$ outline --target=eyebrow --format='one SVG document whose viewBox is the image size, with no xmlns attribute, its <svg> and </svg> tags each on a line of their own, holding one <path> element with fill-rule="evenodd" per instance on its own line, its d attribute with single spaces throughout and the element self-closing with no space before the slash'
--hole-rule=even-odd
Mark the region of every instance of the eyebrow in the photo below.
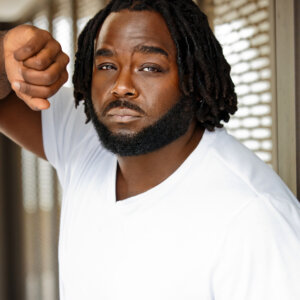
<svg viewBox="0 0 300 300">
<path fill-rule="evenodd" d="M 147 53 L 154 54 L 159 54 L 163 55 L 167 57 L 169 57 L 169 54 L 163 49 L 159 47 L 143 45 L 139 45 L 134 48 L 134 52 L 144 53 L 149 54 Z"/>
<path fill-rule="evenodd" d="M 102 49 L 98 49 L 95 54 L 95 57 L 101 56 L 106 57 L 112 57 L 114 54 L 114 52 L 110 50 L 105 48 L 100 48 Z"/>
<path fill-rule="evenodd" d="M 159 47 L 143 45 L 139 45 L 134 48 L 134 52 L 136 52 L 148 54 L 159 54 L 169 57 L 169 54 L 163 49 Z M 95 56 L 96 57 L 100 56 L 105 57 L 111 57 L 115 55 L 114 51 L 110 50 L 106 48 L 101 48 L 96 51 Z"/>
</svg>

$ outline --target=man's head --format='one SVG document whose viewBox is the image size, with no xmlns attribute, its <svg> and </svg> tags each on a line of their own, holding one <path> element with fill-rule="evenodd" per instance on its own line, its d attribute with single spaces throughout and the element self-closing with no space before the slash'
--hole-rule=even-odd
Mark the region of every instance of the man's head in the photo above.
<svg viewBox="0 0 300 300">
<path fill-rule="evenodd" d="M 92 120 L 105 146 L 114 152 L 123 155 L 136 155 L 155 150 L 171 142 L 186 132 L 191 122 L 196 120 L 201 127 L 212 130 L 216 127 L 221 127 L 220 121 L 229 121 L 229 114 L 236 112 L 236 97 L 233 84 L 229 76 L 230 68 L 223 56 L 221 48 L 210 29 L 205 16 L 193 2 L 188 0 L 126 1 L 112 0 L 108 6 L 89 21 L 79 38 L 73 81 L 76 104 L 84 98 L 87 117 Z M 138 143 L 147 147 L 140 147 L 139 151 L 127 151 Z M 121 148 L 111 147 L 110 142 L 119 145 L 125 144 Z"/>
</svg>

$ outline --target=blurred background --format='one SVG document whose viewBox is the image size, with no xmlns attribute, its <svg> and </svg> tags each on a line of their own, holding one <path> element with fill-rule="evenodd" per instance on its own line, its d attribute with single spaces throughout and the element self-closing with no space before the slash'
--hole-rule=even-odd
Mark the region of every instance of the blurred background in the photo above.
<svg viewBox="0 0 300 300">
<path fill-rule="evenodd" d="M 224 53 L 232 68 L 232 74 L 239 100 L 239 110 L 226 126 L 229 132 L 235 136 L 267 163 L 279 174 L 299 199 L 300 193 L 300 130 L 299 126 L 300 112 L 299 98 L 300 94 L 300 1 L 296 0 L 200 0 L 195 1 L 208 16 L 212 28 L 223 47 Z M 0 134 L 0 300 L 58 300 L 58 275 L 57 252 L 61 195 L 60 187 L 54 171 L 48 163 L 21 149 L 8 140 Z M 89 18 L 105 5 L 107 1 L 85 0 L 0 0 L 0 30 L 7 30 L 21 23 L 28 23 L 47 30 L 61 43 L 63 50 L 72 58 L 68 68 L 70 80 L 65 84 L 70 87 L 78 35 Z"/>
</svg>

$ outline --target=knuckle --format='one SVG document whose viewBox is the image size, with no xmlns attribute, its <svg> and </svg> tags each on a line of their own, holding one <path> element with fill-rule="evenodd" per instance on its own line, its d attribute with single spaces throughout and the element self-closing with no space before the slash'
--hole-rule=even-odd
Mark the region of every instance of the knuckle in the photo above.
<svg viewBox="0 0 300 300">
<path fill-rule="evenodd" d="M 38 28 L 33 26 L 34 25 L 25 24 L 23 25 L 17 26 L 23 28 L 29 32 L 32 33 L 38 31 L 36 30 L 40 30 Z"/>
<path fill-rule="evenodd" d="M 24 34 L 28 37 L 29 41 L 25 47 L 25 50 L 28 51 L 35 51 L 37 48 L 37 39 L 40 38 L 39 31 L 40 33 L 40 29 L 36 28 L 32 26 L 28 26 L 25 33 Z"/>
<path fill-rule="evenodd" d="M 67 71 L 66 70 L 63 74 L 62 78 L 63 82 L 63 83 L 67 82 L 67 81 L 69 77 L 69 75 Z"/>
<path fill-rule="evenodd" d="M 55 56 L 62 51 L 62 49 L 60 43 L 57 41 L 51 36 L 51 38 L 48 43 L 48 48 L 52 50 L 54 56 L 55 54 Z"/>
<path fill-rule="evenodd" d="M 19 31 L 25 36 L 29 37 L 29 38 L 34 36 L 38 30 L 37 28 L 31 25 L 26 24 L 24 25 L 20 25 L 15 28 Z"/>
<path fill-rule="evenodd" d="M 56 48 L 57 46 L 57 52 L 61 52 L 62 51 L 62 47 L 61 47 L 60 43 L 55 40 L 53 40 L 55 43 Z"/>
<path fill-rule="evenodd" d="M 70 60 L 68 56 L 69 55 L 67 55 L 64 53 L 62 53 L 57 59 L 57 61 L 62 68 L 65 69 L 67 66 Z"/>
<path fill-rule="evenodd" d="M 44 38 L 48 40 L 52 38 L 52 36 L 49 32 L 45 30 L 39 29 L 42 33 L 44 37 Z"/>
<path fill-rule="evenodd" d="M 66 74 L 67 75 L 63 74 L 65 75 L 61 76 L 59 83 L 59 85 L 57 89 L 58 89 L 64 84 L 68 81 L 68 75 Z"/>
<path fill-rule="evenodd" d="M 25 50 L 27 52 L 34 53 L 40 50 L 42 44 L 49 39 L 50 35 L 51 37 L 50 33 L 44 30 L 31 26 L 30 25 L 27 29 L 26 35 L 31 38 L 29 40 L 29 41 L 25 47 L 24 51 Z"/>
<path fill-rule="evenodd" d="M 68 55 L 64 53 L 63 52 L 65 64 L 67 65 L 70 61 L 70 59 Z"/>
</svg>

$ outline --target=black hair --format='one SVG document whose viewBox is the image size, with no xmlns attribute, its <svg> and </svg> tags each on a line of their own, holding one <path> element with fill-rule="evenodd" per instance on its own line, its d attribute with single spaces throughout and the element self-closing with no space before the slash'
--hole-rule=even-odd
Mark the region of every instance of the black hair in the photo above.
<svg viewBox="0 0 300 300">
<path fill-rule="evenodd" d="M 215 127 L 222 127 L 221 121 L 228 122 L 230 118 L 230 114 L 234 114 L 237 109 L 237 97 L 234 89 L 234 85 L 230 76 L 230 66 L 227 62 L 223 54 L 222 48 L 209 26 L 208 21 L 206 16 L 192 0 L 111 0 L 107 6 L 96 14 L 87 24 L 81 33 L 78 40 L 78 49 L 76 54 L 75 69 L 73 77 L 75 104 L 78 105 L 80 101 L 86 99 L 91 100 L 91 87 L 93 67 L 94 45 L 94 41 L 101 26 L 109 14 L 113 12 L 118 12 L 124 9 L 135 11 L 141 11 L 145 10 L 158 12 L 164 19 L 166 23 L 177 49 L 177 59 L 180 87 L 183 96 L 195 98 L 196 106 L 196 117 L 201 127 L 213 131 Z M 86 102 L 84 102 L 88 122 L 91 118 Z"/>
</svg>

